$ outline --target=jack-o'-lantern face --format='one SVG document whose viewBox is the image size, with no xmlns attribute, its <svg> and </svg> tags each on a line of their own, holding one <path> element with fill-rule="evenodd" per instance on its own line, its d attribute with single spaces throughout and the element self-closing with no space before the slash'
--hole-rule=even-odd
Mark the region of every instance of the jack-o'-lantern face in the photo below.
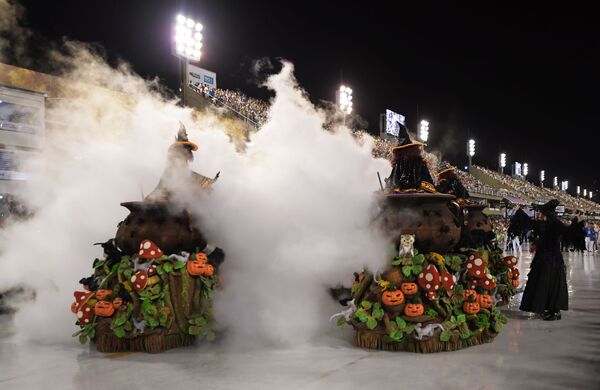
<svg viewBox="0 0 600 390">
<path fill-rule="evenodd" d="M 401 291 L 406 295 L 413 295 L 417 293 L 418 291 L 418 287 L 416 283 L 410 282 L 406 282 L 401 284 Z"/>
<path fill-rule="evenodd" d="M 122 306 L 123 302 L 123 299 L 119 297 L 116 297 L 113 301 L 112 303 L 114 308 L 117 309 Z"/>
<path fill-rule="evenodd" d="M 382 303 L 386 306 L 396 306 L 401 304 L 404 303 L 404 295 L 401 290 L 390 290 L 382 292 L 382 296 L 381 299 Z"/>
<path fill-rule="evenodd" d="M 106 297 L 112 293 L 112 290 L 100 289 L 98 290 L 97 290 L 95 294 L 96 298 L 100 301 L 105 300 Z"/>
<path fill-rule="evenodd" d="M 114 312 L 114 307 L 112 303 L 107 301 L 98 301 L 94 307 L 94 311 L 97 316 L 108 317 L 112 316 Z"/>
<path fill-rule="evenodd" d="M 197 276 L 202 276 L 209 277 L 214 274 L 214 267 L 208 263 L 196 260 L 190 260 L 187 264 L 187 269 L 190 275 Z"/>
<path fill-rule="evenodd" d="M 473 295 L 476 299 L 477 295 L 477 294 L 475 290 L 471 289 L 465 289 L 463 295 L 465 300 L 468 300 L 471 295 Z"/>
<path fill-rule="evenodd" d="M 487 309 L 493 306 L 493 297 L 488 294 L 479 294 L 477 298 L 479 304 L 481 308 L 483 308 Z"/>
<path fill-rule="evenodd" d="M 469 300 L 464 302 L 463 307 L 463 311 L 467 314 L 476 314 L 480 311 L 480 307 L 479 303 L 474 300 L 476 299 L 470 298 Z"/>
<path fill-rule="evenodd" d="M 409 317 L 417 317 L 423 315 L 424 311 L 424 307 L 423 304 L 419 303 L 409 303 L 405 306 L 404 313 L 405 315 Z"/>
<path fill-rule="evenodd" d="M 207 255 L 205 253 L 199 252 L 201 253 L 196 253 L 196 261 L 206 263 L 208 260 Z"/>
</svg>

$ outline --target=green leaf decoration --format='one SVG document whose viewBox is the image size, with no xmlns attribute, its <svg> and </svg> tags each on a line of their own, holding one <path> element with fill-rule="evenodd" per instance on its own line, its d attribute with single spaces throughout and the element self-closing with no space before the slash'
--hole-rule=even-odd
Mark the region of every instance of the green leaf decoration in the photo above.
<svg viewBox="0 0 600 390">
<path fill-rule="evenodd" d="M 86 343 L 88 338 L 87 337 L 85 334 L 80 334 L 79 337 L 79 341 L 81 344 L 85 344 Z"/>
<path fill-rule="evenodd" d="M 126 321 L 123 325 L 124 330 L 128 332 L 131 332 L 133 330 L 133 326 L 131 322 L 132 321 Z"/>
<path fill-rule="evenodd" d="M 373 317 L 377 320 L 379 320 L 383 319 L 384 315 L 384 312 L 382 308 L 381 309 L 381 304 L 378 302 L 374 305 L 372 313 Z"/>
<path fill-rule="evenodd" d="M 394 258 L 396 259 L 392 260 L 391 264 L 394 266 L 398 266 L 403 264 L 403 260 L 399 258 Z"/>
<path fill-rule="evenodd" d="M 337 324 L 338 327 L 343 327 L 346 323 L 345 317 L 341 316 L 337 319 L 336 325 Z"/>
<path fill-rule="evenodd" d="M 167 262 L 162 265 L 162 267 L 164 272 L 169 273 L 173 270 L 173 265 L 171 263 Z"/>
<path fill-rule="evenodd" d="M 434 318 L 439 316 L 438 312 L 434 309 L 429 307 L 425 313 L 427 316 L 434 317 Z"/>
<path fill-rule="evenodd" d="M 367 310 L 371 309 L 372 305 L 373 304 L 369 301 L 362 301 L 361 304 L 362 307 Z"/>
<path fill-rule="evenodd" d="M 404 336 L 402 331 L 392 331 L 391 333 L 390 331 L 389 337 L 393 340 L 398 342 L 402 340 Z"/>
<path fill-rule="evenodd" d="M 123 315 L 118 317 L 115 320 L 115 325 L 116 327 L 124 325 L 127 320 L 127 317 Z"/>
<path fill-rule="evenodd" d="M 468 338 L 472 337 L 472 333 L 470 331 L 468 332 L 461 332 L 460 334 L 460 338 L 464 340 L 468 339 Z"/>
<path fill-rule="evenodd" d="M 187 265 L 184 262 L 178 261 L 174 264 L 174 269 L 177 270 L 178 270 L 185 267 Z"/>
<path fill-rule="evenodd" d="M 458 315 L 456 318 L 457 323 L 462 324 L 460 323 L 465 323 L 466 321 L 466 315 L 464 314 L 460 314 L 462 315 Z"/>
<path fill-rule="evenodd" d="M 421 273 L 423 269 L 423 266 L 421 265 L 413 265 L 412 268 L 412 273 L 415 275 L 417 275 Z"/>
<path fill-rule="evenodd" d="M 405 329 L 407 325 L 406 321 L 400 317 L 399 316 L 395 318 L 395 321 L 399 329 Z"/>
<path fill-rule="evenodd" d="M 196 336 L 200 334 L 200 328 L 196 326 L 190 326 L 188 330 L 188 332 L 191 336 L 192 335 Z"/>
<path fill-rule="evenodd" d="M 402 267 L 402 273 L 403 273 L 405 277 L 409 277 L 411 275 L 412 271 L 412 266 L 408 265 Z"/>
<path fill-rule="evenodd" d="M 154 318 L 150 318 L 148 321 L 148 324 L 150 328 L 154 328 L 158 327 L 160 323 L 159 322 L 158 320 Z"/>
<path fill-rule="evenodd" d="M 125 336 L 125 332 L 123 328 L 121 327 L 117 327 L 119 328 L 115 328 L 114 333 L 117 337 L 121 338 Z"/>
<path fill-rule="evenodd" d="M 123 271 L 123 275 L 129 280 L 133 275 L 133 271 L 130 269 L 126 269 L 128 270 Z"/>
<path fill-rule="evenodd" d="M 422 254 L 418 254 L 414 256 L 413 257 L 412 259 L 413 265 L 421 265 L 423 264 L 425 260 L 425 256 Z"/>
<path fill-rule="evenodd" d="M 496 321 L 497 322 L 494 322 L 493 328 L 496 333 L 499 333 L 500 332 L 502 328 L 502 324 Z"/>
<path fill-rule="evenodd" d="M 357 309 L 354 315 L 357 318 L 363 323 L 365 323 L 367 320 L 369 316 L 368 315 L 365 311 L 364 309 L 360 308 L 358 309 Z"/>
<path fill-rule="evenodd" d="M 451 333 L 447 331 L 442 331 L 440 334 L 440 341 L 445 342 L 451 341 L 450 340 L 451 336 Z"/>
<path fill-rule="evenodd" d="M 407 325 L 404 331 L 407 334 L 409 334 L 413 332 L 414 331 L 414 327 L 416 327 L 412 324 L 408 324 L 410 325 Z"/>
<path fill-rule="evenodd" d="M 376 328 L 377 326 L 377 321 L 376 319 L 372 317 L 368 317 L 366 324 L 368 329 L 372 330 Z"/>
</svg>

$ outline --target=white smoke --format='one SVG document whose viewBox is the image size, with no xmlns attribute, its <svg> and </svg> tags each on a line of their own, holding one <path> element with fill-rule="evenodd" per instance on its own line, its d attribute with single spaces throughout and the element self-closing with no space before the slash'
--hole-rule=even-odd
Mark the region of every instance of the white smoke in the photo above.
<svg viewBox="0 0 600 390">
<path fill-rule="evenodd" d="M 47 117 L 55 123 L 46 134 L 44 149 L 30 167 L 35 174 L 22 197 L 37 210 L 32 219 L 9 227 L 3 234 L 4 244 L 0 256 L 0 291 L 23 283 L 37 290 L 37 298 L 20 306 L 15 321 L 20 336 L 44 342 L 69 339 L 76 321 L 69 308 L 80 278 L 91 274 L 93 258 L 102 256 L 100 247 L 91 245 L 114 236 L 118 224 L 128 213 L 118 203 L 137 199 L 153 190 L 165 165 L 166 151 L 182 121 L 187 127 L 190 139 L 200 145 L 192 169 L 209 177 L 221 170 L 221 177 L 210 195 L 184 200 L 200 218 L 200 228 L 211 241 L 223 248 L 227 255 L 222 271 L 225 288 L 215 300 L 217 318 L 235 344 L 251 341 L 269 345 L 290 345 L 305 342 L 332 326 L 326 320 L 335 308 L 326 288 L 340 281 L 350 282 L 352 273 L 366 265 L 375 269 L 384 261 L 386 245 L 370 225 L 372 194 L 378 187 L 376 172 L 388 173 L 388 162 L 371 158 L 372 139 L 359 145 L 346 127 L 324 132 L 325 112 L 313 107 L 293 77 L 293 66 L 285 62 L 282 71 L 268 79 L 266 86 L 275 92 L 268 123 L 254 135 L 243 154 L 229 140 L 222 119 L 211 114 L 197 115 L 158 94 L 156 81 L 142 80 L 125 63 L 113 68 L 85 45 L 66 42 L 60 55 L 54 53 L 53 60 L 69 71 L 62 76 L 70 87 L 62 98 L 48 101 Z"/>
</svg>

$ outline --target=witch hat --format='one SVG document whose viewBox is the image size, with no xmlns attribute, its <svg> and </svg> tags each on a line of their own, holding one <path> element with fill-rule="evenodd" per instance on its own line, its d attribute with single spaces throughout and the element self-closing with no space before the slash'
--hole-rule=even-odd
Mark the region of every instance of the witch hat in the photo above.
<svg viewBox="0 0 600 390">
<path fill-rule="evenodd" d="M 560 203 L 557 199 L 553 199 L 538 207 L 538 211 L 545 215 L 546 216 L 555 216 L 556 214 L 556 208 Z"/>
<path fill-rule="evenodd" d="M 398 136 L 397 135 L 398 142 L 398 146 L 392 147 L 392 151 L 412 146 L 418 146 L 423 145 L 423 143 L 416 141 L 411 140 L 406 127 L 402 124 L 400 122 L 396 122 L 399 129 Z"/>
<path fill-rule="evenodd" d="M 192 150 L 192 151 L 196 151 L 199 147 L 194 143 L 190 141 L 189 141 L 186 129 L 183 123 L 180 120 L 180 127 L 178 131 L 177 135 L 175 139 L 175 144 L 182 145 Z"/>
<path fill-rule="evenodd" d="M 436 175 L 437 176 L 439 176 L 447 172 L 454 171 L 457 169 L 455 168 L 448 163 L 444 161 L 443 161 L 438 164 L 438 171 Z"/>
</svg>

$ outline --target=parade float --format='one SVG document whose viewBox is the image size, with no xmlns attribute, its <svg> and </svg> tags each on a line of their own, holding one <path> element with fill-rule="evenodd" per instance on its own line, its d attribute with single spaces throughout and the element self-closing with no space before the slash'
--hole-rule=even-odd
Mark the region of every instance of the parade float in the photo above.
<svg viewBox="0 0 600 390">
<path fill-rule="evenodd" d="M 490 251 L 484 246 L 477 248 L 461 248 L 461 240 L 473 238 L 467 234 L 470 227 L 487 230 L 487 226 L 477 225 L 475 211 L 469 219 L 466 212 L 468 202 L 453 191 L 438 192 L 422 154 L 422 143 L 411 141 L 404 127 L 400 125 L 399 145 L 392 149 L 392 171 L 380 196 L 376 223 L 384 234 L 393 242 L 393 253 L 384 269 L 355 272 L 348 308 L 331 317 L 341 326 L 348 324 L 355 328 L 355 345 L 362 348 L 429 353 L 456 350 L 492 341 L 506 322 L 506 317 L 498 310 L 495 295 L 498 278 L 492 275 L 495 265 L 490 259 Z"/>
<path fill-rule="evenodd" d="M 198 147 L 188 140 L 186 131 L 182 125 L 174 143 L 169 148 L 166 168 L 156 189 L 142 201 L 121 203 L 131 212 L 119 225 L 115 237 L 101 244 L 105 255 L 93 261 L 93 274 L 80 280 L 83 290 L 74 292 L 75 300 L 71 307 L 80 330 L 74 334 L 83 343 L 89 340 L 95 344 L 98 351 L 105 352 L 134 351 L 158 352 L 172 348 L 194 344 L 196 339 L 215 340 L 215 334 L 211 303 L 214 290 L 219 283 L 218 269 L 224 258 L 223 251 L 207 243 L 190 213 L 173 202 L 173 194 L 180 188 L 173 185 L 173 177 L 184 183 L 186 189 L 208 190 L 214 180 L 195 173 L 187 167 Z"/>
</svg>

